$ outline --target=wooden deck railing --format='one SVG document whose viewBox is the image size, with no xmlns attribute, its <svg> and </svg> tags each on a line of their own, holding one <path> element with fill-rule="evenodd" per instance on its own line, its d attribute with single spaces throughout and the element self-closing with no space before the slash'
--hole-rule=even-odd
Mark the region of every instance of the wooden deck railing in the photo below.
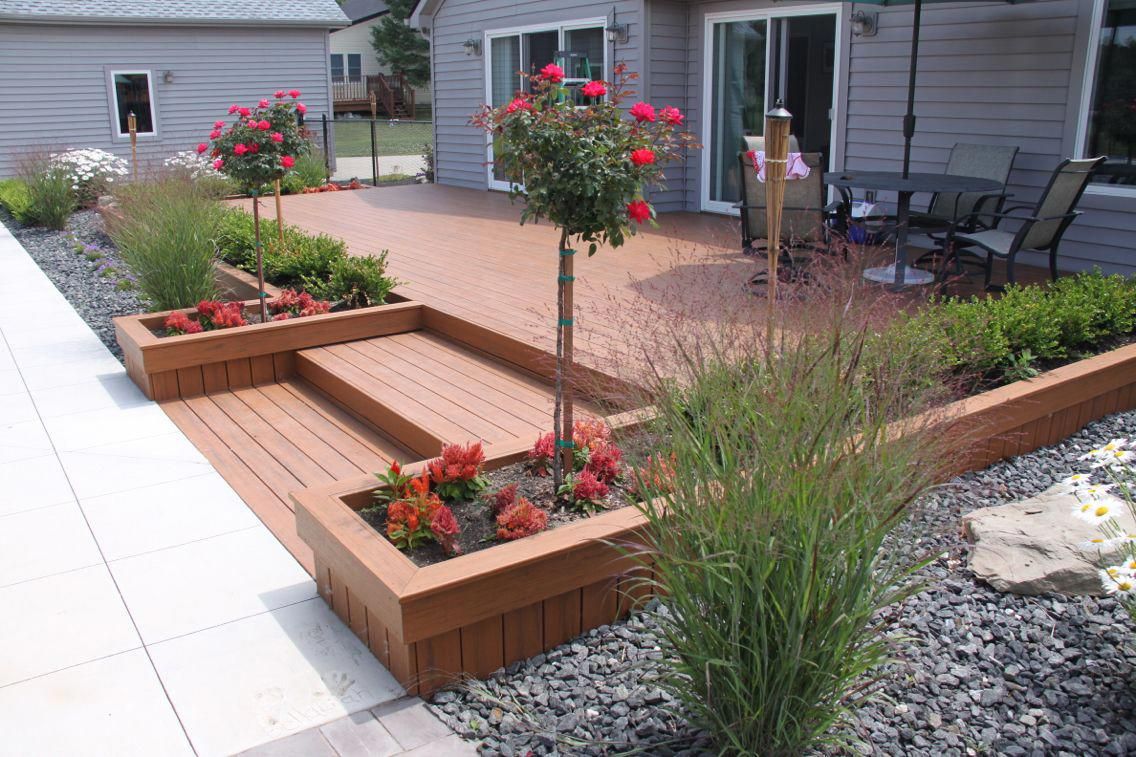
<svg viewBox="0 0 1136 757">
<path fill-rule="evenodd" d="M 371 93 L 374 93 L 381 113 L 390 118 L 413 118 L 415 113 L 415 91 L 402 73 L 386 75 L 382 74 L 352 77 L 346 76 L 332 78 L 333 104 L 341 106 L 365 106 L 369 101 Z"/>
</svg>

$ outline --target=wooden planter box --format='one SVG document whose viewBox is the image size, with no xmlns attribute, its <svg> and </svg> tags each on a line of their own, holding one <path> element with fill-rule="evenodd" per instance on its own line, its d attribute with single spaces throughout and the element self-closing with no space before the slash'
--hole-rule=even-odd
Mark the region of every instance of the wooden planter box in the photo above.
<svg viewBox="0 0 1136 757">
<path fill-rule="evenodd" d="M 293 493 L 299 536 L 313 548 L 319 593 L 410 692 L 426 695 L 464 674 L 483 677 L 498 668 L 553 647 L 582 632 L 616 619 L 644 596 L 633 579 L 637 564 L 610 544 L 634 542 L 645 521 L 634 507 L 613 511 L 527 538 L 419 569 L 355 512 L 369 504 L 376 482 L 368 477 Z M 938 413 L 954 448 L 964 453 L 951 462 L 949 473 L 961 474 L 1056 442 L 1106 414 L 1136 407 L 1136 348 L 1135 344 L 960 401 Z M 519 460 L 528 445 L 510 450 L 498 449 L 492 463 L 499 466 Z M 625 417 L 612 419 L 617 423 L 634 422 Z"/>
<path fill-rule="evenodd" d="M 114 319 L 117 340 L 123 351 L 127 372 L 148 398 L 158 401 L 269 381 L 294 373 L 290 362 L 295 351 L 311 347 L 408 331 L 419 327 L 422 305 L 403 301 L 379 306 L 193 334 L 168 337 L 156 335 L 171 311 L 118 317 Z M 255 312 L 258 307 L 256 299 L 243 302 L 244 312 Z M 191 308 L 181 311 L 192 315 L 196 311 Z"/>
</svg>

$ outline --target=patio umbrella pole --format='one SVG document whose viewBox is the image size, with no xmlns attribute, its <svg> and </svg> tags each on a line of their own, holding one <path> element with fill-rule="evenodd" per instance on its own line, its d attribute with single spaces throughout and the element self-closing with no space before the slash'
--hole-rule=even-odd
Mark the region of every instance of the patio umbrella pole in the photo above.
<svg viewBox="0 0 1136 757">
<path fill-rule="evenodd" d="M 911 144 L 915 132 L 916 118 L 914 111 L 914 104 L 921 19 L 922 0 L 914 0 L 913 27 L 909 68 L 909 77 L 907 99 L 907 109 L 903 121 L 904 149 L 903 155 L 902 174 L 904 179 L 908 178 L 910 169 Z"/>
</svg>

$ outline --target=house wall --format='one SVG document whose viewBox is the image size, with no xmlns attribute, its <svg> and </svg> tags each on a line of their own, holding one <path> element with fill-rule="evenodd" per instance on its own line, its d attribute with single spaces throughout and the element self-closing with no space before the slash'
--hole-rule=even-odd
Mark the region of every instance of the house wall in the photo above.
<svg viewBox="0 0 1136 757">
<path fill-rule="evenodd" d="M 632 70 L 642 71 L 643 0 L 610 0 L 567 4 L 550 0 L 537 0 L 522 4 L 504 0 L 447 0 L 431 22 L 436 152 L 436 176 L 439 183 L 483 189 L 488 187 L 486 136 L 468 124 L 469 117 L 487 100 L 485 81 L 486 52 L 474 57 L 467 56 L 461 44 L 470 38 L 483 39 L 486 31 L 542 24 L 558 24 L 580 19 L 611 17 L 613 7 L 619 22 L 629 24 L 629 42 L 610 46 L 608 52 L 609 62 L 626 61 Z"/>
<path fill-rule="evenodd" d="M 114 137 L 106 70 L 110 68 L 144 68 L 152 71 L 158 135 L 138 137 L 139 165 L 160 165 L 163 159 L 206 140 L 213 121 L 226 116 L 230 103 L 252 104 L 280 88 L 298 88 L 308 109 L 307 120 L 317 132 L 321 114 L 330 113 L 327 29 L 310 28 L 240 27 L 171 27 L 50 25 L 0 23 L 0 112 L 0 177 L 15 173 L 20 155 L 39 148 L 102 148 L 128 159 L 130 155 L 129 139 Z M 162 81 L 162 71 L 173 71 L 173 83 Z"/>
<path fill-rule="evenodd" d="M 379 63 L 371 42 L 371 29 L 381 21 L 382 16 L 343 29 L 332 31 L 330 35 L 330 53 L 357 53 L 361 55 L 362 75 L 366 76 L 390 73 L 390 68 Z M 417 104 L 429 104 L 431 96 L 429 84 L 415 88 Z"/>
</svg>

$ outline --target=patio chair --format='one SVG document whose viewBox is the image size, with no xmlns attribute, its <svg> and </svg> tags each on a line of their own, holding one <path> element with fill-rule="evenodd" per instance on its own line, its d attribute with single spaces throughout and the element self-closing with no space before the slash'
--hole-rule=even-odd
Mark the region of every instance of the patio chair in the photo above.
<svg viewBox="0 0 1136 757">
<path fill-rule="evenodd" d="M 956 226 L 970 232 L 981 228 L 980 214 L 1000 212 L 1008 195 L 1004 192 L 990 194 L 976 193 L 937 193 L 933 196 L 925 212 L 912 211 L 908 227 L 913 233 L 944 232 Z M 996 181 L 1004 187 L 1007 183 L 1019 148 L 1015 146 L 1006 146 L 957 143 L 952 147 L 944 174 L 984 178 Z"/>
<path fill-rule="evenodd" d="M 1058 246 L 1067 228 L 1081 213 L 1075 209 L 1096 169 L 1106 160 L 1103 156 L 1095 159 L 1065 160 L 1056 168 L 1036 205 L 1032 206 L 1012 206 L 998 212 L 976 213 L 972 228 L 977 231 L 951 231 L 944 239 L 940 250 L 944 251 L 944 272 L 948 259 L 958 260 L 960 252 L 985 253 L 985 286 L 990 289 L 994 258 L 1004 258 L 1007 262 L 1007 283 L 1015 284 L 1014 265 L 1016 256 L 1023 252 L 1048 252 L 1051 278 L 1056 280 Z M 1021 225 L 1015 233 L 994 228 L 1002 219 L 1019 221 Z"/>
</svg>

